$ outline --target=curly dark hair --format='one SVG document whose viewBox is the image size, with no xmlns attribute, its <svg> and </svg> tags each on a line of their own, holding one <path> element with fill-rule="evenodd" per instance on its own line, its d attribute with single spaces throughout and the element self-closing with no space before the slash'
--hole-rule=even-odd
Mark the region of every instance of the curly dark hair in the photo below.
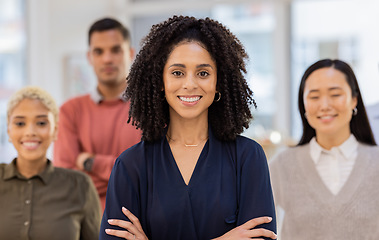
<svg viewBox="0 0 379 240">
<path fill-rule="evenodd" d="M 201 19 L 185 16 L 174 16 L 163 22 L 152 26 L 150 32 L 142 41 L 142 47 L 131 67 L 130 73 L 127 78 L 128 84 L 123 96 L 130 101 L 129 122 L 142 130 L 142 140 L 149 141 L 155 141 L 163 136 L 170 120 L 169 115 L 169 107 L 163 92 L 163 70 L 167 60 L 174 47 L 183 41 L 198 42 L 207 50 L 217 65 L 217 83 L 216 88 L 221 94 L 221 99 L 212 103 L 208 111 L 208 122 L 214 134 L 218 139 L 227 141 L 232 140 L 246 128 L 248 128 L 252 116 L 250 108 L 252 104 L 256 107 L 256 103 L 252 96 L 252 92 L 245 79 L 247 54 L 240 41 L 222 24 L 209 18 Z"/>
</svg>

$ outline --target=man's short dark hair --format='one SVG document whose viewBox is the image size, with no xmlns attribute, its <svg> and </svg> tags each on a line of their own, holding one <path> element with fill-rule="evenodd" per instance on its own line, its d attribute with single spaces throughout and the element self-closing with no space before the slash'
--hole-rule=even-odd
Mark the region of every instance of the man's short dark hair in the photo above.
<svg viewBox="0 0 379 240">
<path fill-rule="evenodd" d="M 125 41 L 131 42 L 130 41 L 130 31 L 118 21 L 114 19 L 110 18 L 105 18 L 101 19 L 92 24 L 89 30 L 88 35 L 88 44 L 90 44 L 91 36 L 93 33 L 94 32 L 99 32 L 116 29 L 117 30 L 119 30 L 123 37 Z"/>
</svg>

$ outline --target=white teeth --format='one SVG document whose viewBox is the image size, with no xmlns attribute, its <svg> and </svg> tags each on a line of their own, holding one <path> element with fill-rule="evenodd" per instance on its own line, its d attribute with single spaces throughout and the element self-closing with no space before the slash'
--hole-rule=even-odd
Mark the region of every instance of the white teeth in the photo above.
<svg viewBox="0 0 379 240">
<path fill-rule="evenodd" d="M 320 119 L 331 119 L 333 117 L 331 116 L 321 116 Z"/>
<path fill-rule="evenodd" d="M 35 147 L 39 144 L 36 142 L 24 142 L 23 145 L 30 148 Z"/>
<path fill-rule="evenodd" d="M 199 97 L 193 97 L 189 98 L 185 97 L 179 97 L 179 99 L 185 102 L 194 102 L 199 100 L 201 98 Z"/>
</svg>

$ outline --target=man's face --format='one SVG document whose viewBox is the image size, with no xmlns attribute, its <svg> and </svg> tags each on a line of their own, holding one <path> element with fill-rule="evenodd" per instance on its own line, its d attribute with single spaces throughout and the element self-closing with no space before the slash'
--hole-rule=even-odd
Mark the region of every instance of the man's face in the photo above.
<svg viewBox="0 0 379 240">
<path fill-rule="evenodd" d="M 133 57 L 134 52 L 130 47 L 128 42 L 124 40 L 120 31 L 116 29 L 112 29 L 110 30 L 93 32 L 90 38 L 89 50 L 87 56 L 90 63 L 93 67 L 98 80 L 98 84 L 101 84 L 109 86 L 117 86 L 125 82 Z"/>
</svg>

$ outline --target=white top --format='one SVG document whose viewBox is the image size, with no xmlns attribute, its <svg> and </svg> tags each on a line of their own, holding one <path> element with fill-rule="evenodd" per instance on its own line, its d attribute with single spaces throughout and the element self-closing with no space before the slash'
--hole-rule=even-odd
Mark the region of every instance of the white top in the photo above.
<svg viewBox="0 0 379 240">
<path fill-rule="evenodd" d="M 333 194 L 337 195 L 338 193 L 344 185 L 350 174 L 354 166 L 357 155 L 358 142 L 352 133 L 349 138 L 342 144 L 340 146 L 334 147 L 329 150 L 324 149 L 319 145 L 314 137 L 310 142 L 310 155 L 316 166 L 317 171 L 324 183 Z"/>
</svg>

